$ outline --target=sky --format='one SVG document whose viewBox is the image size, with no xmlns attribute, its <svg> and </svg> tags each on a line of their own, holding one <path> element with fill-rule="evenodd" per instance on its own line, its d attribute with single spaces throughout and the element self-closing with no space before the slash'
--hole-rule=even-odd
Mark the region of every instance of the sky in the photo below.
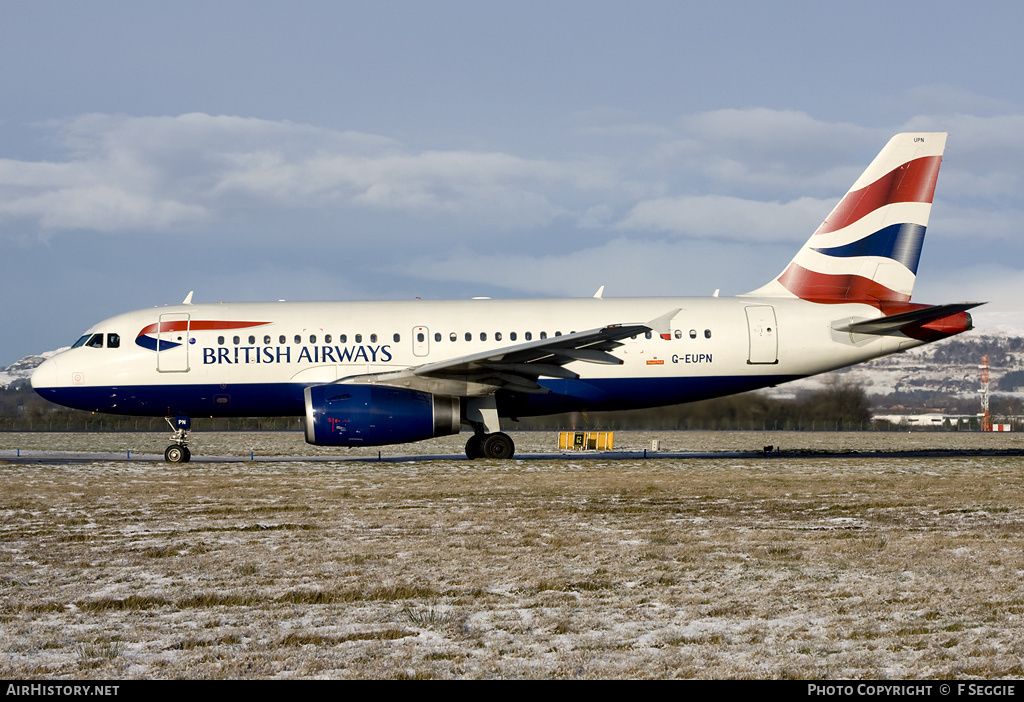
<svg viewBox="0 0 1024 702">
<path fill-rule="evenodd" d="M 918 302 L 990 301 L 973 313 L 978 331 L 1024 330 L 1024 239 L 1024 87 L 1020 41 L 1024 4 L 1008 2 L 683 2 L 376 0 L 372 2 L 0 1 L 0 366 L 71 343 L 95 322 L 129 310 L 179 303 L 194 289 L 194 302 L 217 301 L 589 297 L 603 284 L 606 297 L 737 294 L 755 289 L 778 274 L 891 136 L 901 131 L 948 131 L 949 136 L 913 297 Z"/>
</svg>

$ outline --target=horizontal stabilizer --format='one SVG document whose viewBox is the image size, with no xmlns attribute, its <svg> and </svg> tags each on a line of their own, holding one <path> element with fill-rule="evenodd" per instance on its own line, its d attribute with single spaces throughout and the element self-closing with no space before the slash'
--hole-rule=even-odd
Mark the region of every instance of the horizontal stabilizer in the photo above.
<svg viewBox="0 0 1024 702">
<path fill-rule="evenodd" d="M 836 331 L 863 334 L 882 335 L 905 334 L 912 329 L 920 329 L 926 327 L 931 323 L 953 317 L 985 303 L 981 302 L 962 302 L 926 307 L 883 317 L 844 324 L 833 327 Z M 958 320 L 959 327 L 966 323 L 970 329 L 970 319 L 969 315 L 964 315 L 965 320 Z"/>
</svg>

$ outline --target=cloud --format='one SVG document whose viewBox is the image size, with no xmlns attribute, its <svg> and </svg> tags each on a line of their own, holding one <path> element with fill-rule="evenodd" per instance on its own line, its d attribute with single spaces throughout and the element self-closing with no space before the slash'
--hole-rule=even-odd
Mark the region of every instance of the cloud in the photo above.
<svg viewBox="0 0 1024 702">
<path fill-rule="evenodd" d="M 684 118 L 683 123 L 691 134 L 706 143 L 753 155 L 757 158 L 773 159 L 781 155 L 807 151 L 817 153 L 835 150 L 837 143 L 873 139 L 878 131 L 849 123 L 836 123 L 815 119 L 803 111 L 770 109 L 759 107 L 746 109 L 723 109 L 698 113 Z"/>
<path fill-rule="evenodd" d="M 527 160 L 500 153 L 445 152 L 395 153 L 389 151 L 368 155 L 357 155 L 336 151 L 306 155 L 294 155 L 266 152 L 232 156 L 214 191 L 220 193 L 237 193 L 252 197 L 270 198 L 287 207 L 349 206 L 413 213 L 427 216 L 444 215 L 502 226 L 538 226 L 568 213 L 565 207 L 551 201 L 548 192 L 591 187 L 593 179 L 582 172 L 576 174 L 572 166 Z"/>
<path fill-rule="evenodd" d="M 576 261 L 588 260 L 592 270 L 603 270 L 616 257 L 632 262 L 635 249 L 661 256 L 653 237 L 667 237 L 660 245 L 674 247 L 681 241 L 799 245 L 813 231 L 896 128 L 870 128 L 816 119 L 803 112 L 756 108 L 706 111 L 663 125 L 651 125 L 629 113 L 601 111 L 572 117 L 574 130 L 598 123 L 607 133 L 593 133 L 583 157 L 530 157 L 494 149 L 417 149 L 389 136 L 245 117 L 193 114 L 148 117 L 90 114 L 46 124 L 60 152 L 51 161 L 0 159 L 0 221 L 2 238 L 23 240 L 28 229 L 48 235 L 64 230 L 160 235 L 198 233 L 210 240 L 244 240 L 247 249 L 294 246 L 300 236 L 307 249 L 347 256 L 345 266 L 373 267 L 382 256 L 404 264 L 427 255 L 445 257 L 456 265 L 432 264 L 452 280 L 476 280 L 478 262 L 487 271 L 489 259 L 519 260 L 556 278 Z M 946 118 L 916 117 L 903 126 L 916 129 L 950 128 L 951 138 L 937 196 L 934 231 L 944 238 L 978 237 L 1010 241 L 1017 236 L 1024 172 L 1024 115 L 982 117 L 955 115 Z M 551 261 L 526 252 L 547 251 Z M 509 273 L 509 288 L 522 290 Z"/>
<path fill-rule="evenodd" d="M 845 123 L 833 123 L 815 119 L 803 112 L 753 108 L 713 110 L 684 116 L 673 127 L 673 134 L 650 145 L 642 163 L 648 174 L 657 174 L 667 183 L 663 194 L 677 195 L 684 191 L 699 191 L 754 200 L 787 201 L 800 196 L 837 197 L 847 189 L 893 132 L 886 129 L 871 129 Z"/>
<path fill-rule="evenodd" d="M 0 218 L 33 219 L 42 229 L 89 229 L 106 232 L 133 229 L 159 230 L 229 217 L 234 212 L 269 206 L 283 210 L 359 209 L 401 213 L 416 217 L 441 217 L 500 228 L 541 226 L 557 218 L 583 217 L 601 196 L 635 188 L 612 169 L 595 161 L 561 161 L 525 158 L 506 153 L 463 150 L 413 150 L 388 137 L 249 118 L 188 114 L 175 117 L 131 117 L 115 115 L 87 115 L 51 125 L 68 156 L 64 162 L 46 163 L 0 160 Z"/>
<path fill-rule="evenodd" d="M 605 284 L 607 297 L 650 296 L 709 295 L 717 288 L 728 294 L 741 293 L 758 287 L 774 277 L 796 250 L 791 247 L 776 247 L 726 242 L 642 241 L 620 237 L 607 242 L 563 253 L 528 251 L 514 254 L 480 253 L 464 250 L 443 255 L 420 256 L 408 262 L 394 262 L 382 267 L 382 271 L 396 276 L 441 281 L 457 280 L 510 291 L 515 295 L 586 297 Z"/>
<path fill-rule="evenodd" d="M 1000 207 L 963 207 L 947 204 L 940 201 L 929 222 L 929 232 L 933 232 L 944 238 L 954 238 L 978 242 L 998 240 L 1016 242 L 1021 240 L 1021 222 L 1024 218 L 1024 213 L 1014 208 Z M 978 247 L 972 246 L 971 251 L 978 254 Z"/>
<path fill-rule="evenodd" d="M 809 237 L 834 206 L 834 202 L 804 197 L 787 203 L 752 201 L 734 197 L 707 195 L 656 199 L 638 203 L 617 225 L 622 229 L 644 229 L 672 232 L 682 236 L 720 238 L 736 241 L 780 241 L 803 242 Z"/>
<path fill-rule="evenodd" d="M 43 229 L 91 229 L 99 231 L 112 231 L 145 228 L 161 230 L 177 225 L 206 220 L 208 211 L 202 206 L 155 198 L 132 190 L 111 185 L 82 186 L 52 189 L 34 194 L 13 198 L 0 204 L 0 217 L 36 219 Z"/>
</svg>

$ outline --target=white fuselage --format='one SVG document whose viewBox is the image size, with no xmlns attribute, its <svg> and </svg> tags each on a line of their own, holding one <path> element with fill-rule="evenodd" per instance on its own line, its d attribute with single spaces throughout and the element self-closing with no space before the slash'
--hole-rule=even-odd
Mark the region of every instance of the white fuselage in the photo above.
<svg viewBox="0 0 1024 702">
<path fill-rule="evenodd" d="M 110 318 L 91 328 L 83 339 L 100 334 L 102 343 L 71 348 L 42 364 L 33 377 L 33 387 L 55 402 L 88 410 L 137 415 L 247 416 L 302 415 L 302 389 L 359 375 L 399 370 L 612 324 L 643 323 L 677 309 L 665 336 L 653 332 L 626 339 L 611 353 L 623 363 L 614 365 L 576 361 L 564 366 L 580 379 L 540 378 L 538 383 L 551 392 L 526 394 L 499 390 L 498 408 L 503 415 L 522 416 L 572 410 L 604 410 L 659 406 L 754 389 L 847 366 L 923 343 L 904 336 L 853 335 L 832 329 L 842 321 L 879 317 L 879 310 L 863 303 L 819 304 L 793 299 L 737 297 L 733 298 L 639 298 L 607 299 L 195 304 L 141 310 Z"/>
</svg>

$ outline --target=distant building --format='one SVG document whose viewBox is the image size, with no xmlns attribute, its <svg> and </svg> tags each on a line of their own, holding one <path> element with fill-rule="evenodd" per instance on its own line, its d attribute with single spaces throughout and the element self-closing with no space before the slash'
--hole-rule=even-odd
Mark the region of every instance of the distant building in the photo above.
<svg viewBox="0 0 1024 702">
<path fill-rule="evenodd" d="M 936 413 L 924 413 L 922 414 L 895 414 L 873 415 L 872 420 L 878 423 L 885 422 L 894 427 L 904 426 L 909 428 L 966 429 L 978 429 L 982 415 L 960 415 Z M 992 431 L 1008 432 L 1013 430 L 1011 423 L 992 424 Z"/>
<path fill-rule="evenodd" d="M 872 418 L 873 421 L 885 421 L 895 425 L 903 425 L 917 427 L 942 427 L 947 418 L 951 418 L 950 416 L 939 413 L 924 413 L 926 414 L 908 415 L 901 414 L 875 415 Z"/>
</svg>

